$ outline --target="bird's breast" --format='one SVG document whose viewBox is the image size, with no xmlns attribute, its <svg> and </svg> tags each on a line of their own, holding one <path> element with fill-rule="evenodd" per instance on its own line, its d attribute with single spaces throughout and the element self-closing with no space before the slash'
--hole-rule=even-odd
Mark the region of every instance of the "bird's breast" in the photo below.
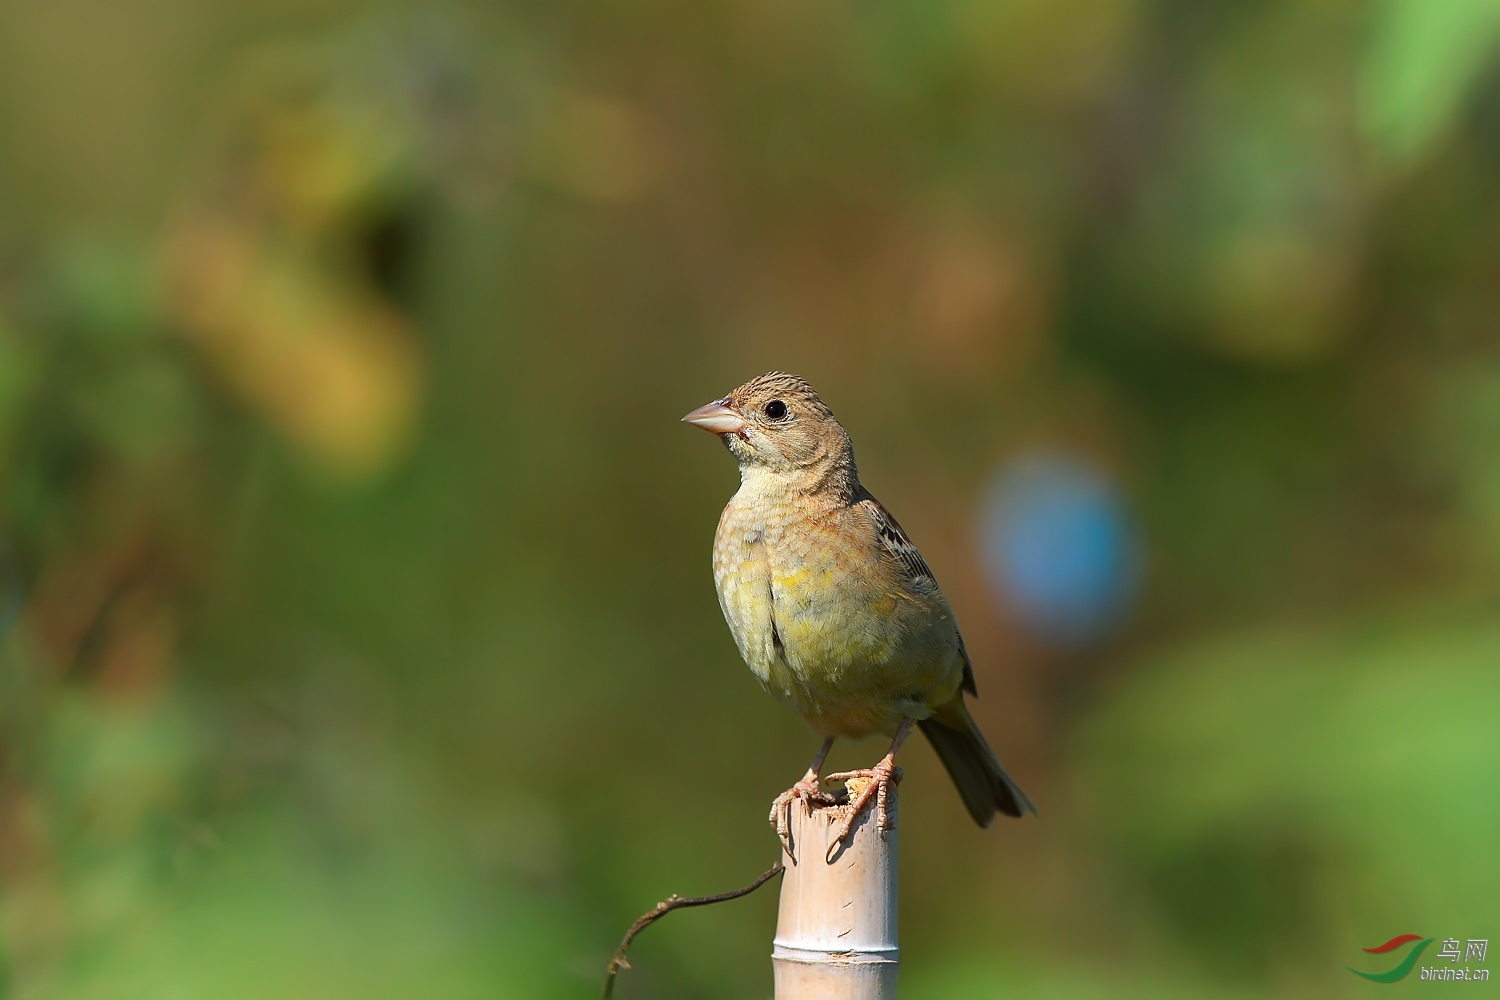
<svg viewBox="0 0 1500 1000">
<path fill-rule="evenodd" d="M 725 511 L 716 534 L 713 555 L 714 580 L 722 612 L 743 658 L 762 683 L 772 686 L 773 676 L 782 666 L 779 634 L 775 626 L 770 564 L 767 559 L 764 524 L 732 503 Z"/>
<path fill-rule="evenodd" d="M 906 699 L 952 669 L 957 634 L 946 615 L 937 616 L 895 584 L 872 539 L 843 531 L 837 520 L 803 514 L 785 505 L 742 502 L 737 495 L 722 516 L 714 546 L 714 576 L 721 607 L 743 658 L 769 692 L 798 712 L 810 717 L 880 705 L 894 698 Z"/>
</svg>

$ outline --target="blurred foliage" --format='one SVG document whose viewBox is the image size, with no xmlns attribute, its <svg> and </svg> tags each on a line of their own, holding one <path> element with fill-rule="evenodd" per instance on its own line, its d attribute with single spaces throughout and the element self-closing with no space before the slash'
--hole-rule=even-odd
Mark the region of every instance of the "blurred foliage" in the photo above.
<svg viewBox="0 0 1500 1000">
<path fill-rule="evenodd" d="M 1452 126 L 1463 110 L 1471 88 L 1500 43 L 1500 5 L 1491 0 L 1452 0 L 1440 3 L 1425 3 L 1418 0 L 1389 0 L 1381 5 L 1373 24 L 1362 96 L 1362 124 L 1370 139 L 1395 167 L 1406 167 L 1421 156 L 1442 131 Z"/>
<path fill-rule="evenodd" d="M 658 897 L 742 885 L 774 855 L 764 807 L 807 764 L 812 737 L 756 688 L 723 628 L 707 577 L 709 538 L 735 477 L 721 448 L 676 423 L 678 415 L 770 367 L 808 375 L 853 432 L 866 481 L 901 517 L 944 582 L 977 663 L 980 720 L 1043 819 L 975 831 L 925 749 L 904 760 L 903 991 L 914 997 L 1344 996 L 1365 987 L 1340 967 L 1394 933 L 1491 937 L 1497 920 L 1500 496 L 1500 7 L 1488 0 L 1185 3 L 1178 0 L 616 3 L 495 6 L 77 1 L 0 7 L 0 995 L 20 997 L 591 996 L 620 930 Z M 1139 537 L 1142 574 L 1132 617 L 1079 644 L 1050 645 L 984 584 L 985 487 L 1029 453 L 1080 461 Z M 774 900 L 765 895 L 667 920 L 637 944 L 620 996 L 764 997 Z M 832 766 L 868 763 L 874 743 L 836 747 Z"/>
</svg>

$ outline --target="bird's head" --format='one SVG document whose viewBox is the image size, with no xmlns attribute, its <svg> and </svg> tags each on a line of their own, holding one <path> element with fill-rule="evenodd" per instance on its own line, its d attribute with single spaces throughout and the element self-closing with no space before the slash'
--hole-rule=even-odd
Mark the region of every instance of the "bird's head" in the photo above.
<svg viewBox="0 0 1500 1000">
<path fill-rule="evenodd" d="M 846 468 L 853 474 L 852 446 L 847 433 L 805 379 L 781 372 L 772 372 L 754 378 L 726 396 L 697 409 L 683 417 L 683 421 L 718 435 L 739 461 L 742 472 L 752 470 L 794 475 Z"/>
</svg>

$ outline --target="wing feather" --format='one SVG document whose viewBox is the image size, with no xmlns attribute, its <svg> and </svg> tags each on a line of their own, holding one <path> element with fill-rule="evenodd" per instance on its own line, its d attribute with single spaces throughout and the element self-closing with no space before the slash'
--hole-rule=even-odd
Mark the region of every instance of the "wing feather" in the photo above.
<svg viewBox="0 0 1500 1000">
<path fill-rule="evenodd" d="M 864 510 L 876 530 L 882 546 L 900 565 L 908 582 L 921 587 L 929 587 L 936 584 L 935 578 L 916 547 L 912 544 L 899 524 L 877 499 L 867 493 L 856 505 Z"/>
<path fill-rule="evenodd" d="M 907 582 L 916 589 L 925 590 L 937 588 L 935 577 L 918 550 L 895 519 L 874 496 L 866 492 L 857 503 L 865 512 L 876 531 L 883 549 L 892 556 L 900 567 Z M 958 646 L 963 665 L 962 690 L 977 696 L 971 660 L 959 633 Z"/>
</svg>

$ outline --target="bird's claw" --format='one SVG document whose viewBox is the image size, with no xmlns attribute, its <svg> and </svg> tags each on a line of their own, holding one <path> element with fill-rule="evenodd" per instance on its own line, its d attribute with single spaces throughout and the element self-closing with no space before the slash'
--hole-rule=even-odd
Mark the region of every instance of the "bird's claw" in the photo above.
<svg viewBox="0 0 1500 1000">
<path fill-rule="evenodd" d="M 788 857 L 794 857 L 790 834 L 790 811 L 794 800 L 801 799 L 810 811 L 813 804 L 832 805 L 837 800 L 821 789 L 819 775 L 810 769 L 805 775 L 773 801 L 768 819 L 781 842 Z"/>
<path fill-rule="evenodd" d="M 896 766 L 892 757 L 888 755 L 872 768 L 836 773 L 827 776 L 826 781 L 843 781 L 848 788 L 850 781 L 864 779 L 864 786 L 852 795 L 848 814 L 830 844 L 827 853 L 828 861 L 832 859 L 849 834 L 856 819 L 873 798 L 876 803 L 877 830 L 884 831 L 891 827 L 887 801 L 889 787 L 900 782 L 903 775 L 902 769 Z"/>
</svg>

